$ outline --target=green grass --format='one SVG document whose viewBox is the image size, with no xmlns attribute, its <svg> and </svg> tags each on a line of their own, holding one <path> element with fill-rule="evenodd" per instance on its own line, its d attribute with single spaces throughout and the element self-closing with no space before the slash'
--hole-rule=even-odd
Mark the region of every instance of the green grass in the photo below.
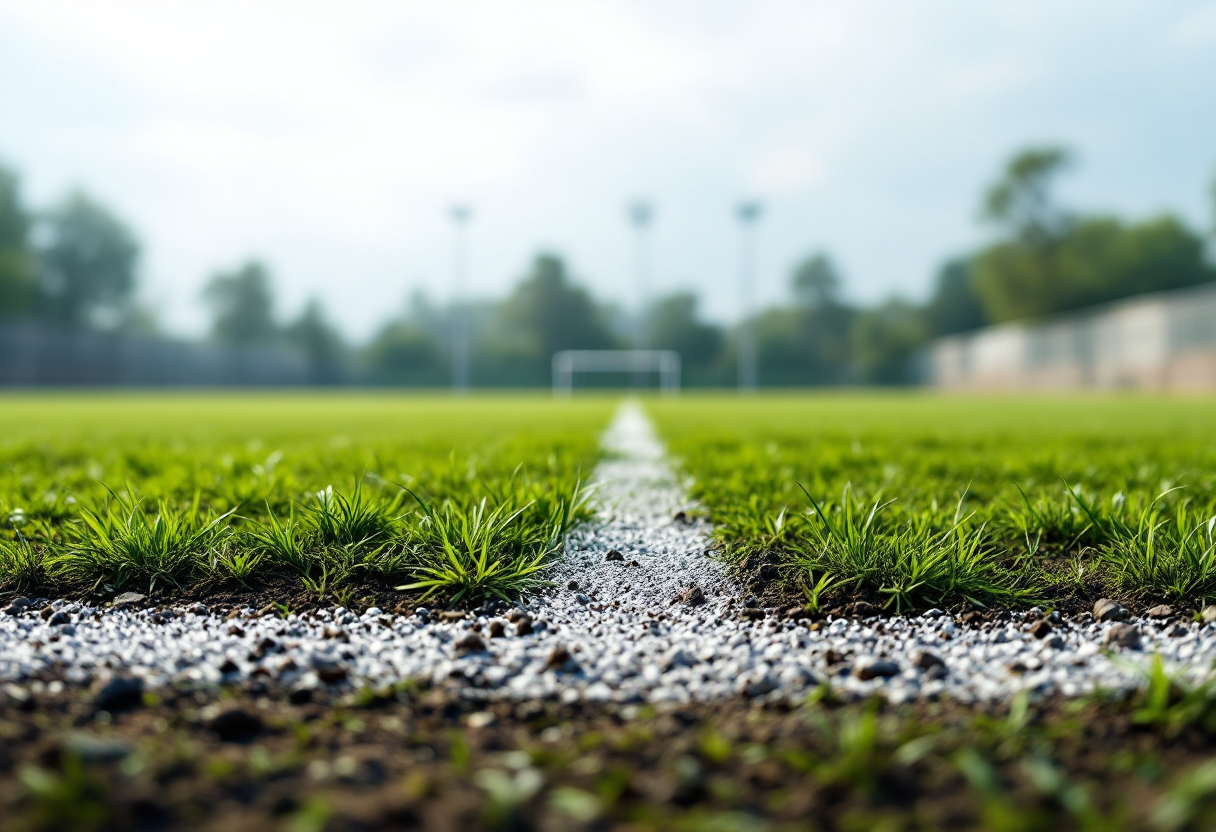
<svg viewBox="0 0 1216 832">
<path fill-rule="evenodd" d="M 955 603 L 1015 605 L 1038 599 L 1053 603 L 1108 594 L 1134 601 L 1162 600 L 1197 605 L 1216 596 L 1216 399 L 1111 395 L 958 397 L 918 393 L 810 395 L 690 396 L 646 405 L 673 453 L 696 480 L 694 495 L 710 513 L 720 547 L 735 562 L 776 556 L 781 577 L 813 598 L 861 594 L 900 610 Z"/>
<path fill-rule="evenodd" d="M 415 396 L 332 393 L 122 393 L 11 395 L 0 398 L 0 520 L 0 590 L 180 589 L 206 582 L 251 585 L 289 575 L 322 599 L 363 580 L 390 586 L 416 585 L 418 591 L 462 600 L 517 594 L 537 585 L 570 528 L 587 514 L 580 483 L 598 458 L 598 439 L 616 404 L 605 397 L 558 403 L 542 396 Z"/>
</svg>

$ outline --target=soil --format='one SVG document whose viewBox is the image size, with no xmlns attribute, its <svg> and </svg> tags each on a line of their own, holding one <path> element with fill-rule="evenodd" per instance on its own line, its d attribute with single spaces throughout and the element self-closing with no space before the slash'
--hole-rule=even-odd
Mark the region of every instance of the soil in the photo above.
<svg viewBox="0 0 1216 832">
<path fill-rule="evenodd" d="M 1178 788 L 1183 774 L 1209 759 L 1216 746 L 1212 723 L 1194 722 L 1174 731 L 1138 725 L 1129 703 L 1046 701 L 1030 707 L 1022 720 L 1004 707 L 980 708 L 945 702 L 892 707 L 878 702 L 838 705 L 827 696 L 801 707 L 757 706 L 743 699 L 671 709 L 547 702 L 478 704 L 443 688 L 410 688 L 376 694 L 335 687 L 319 689 L 307 703 L 256 678 L 240 687 L 206 691 L 180 688 L 126 698 L 101 711 L 93 694 L 41 681 L 0 692 L 0 827 L 6 830 L 97 829 L 347 830 L 955 829 L 1149 828 L 1172 805 L 1170 828 L 1210 828 L 1216 814 L 1212 788 Z"/>
</svg>

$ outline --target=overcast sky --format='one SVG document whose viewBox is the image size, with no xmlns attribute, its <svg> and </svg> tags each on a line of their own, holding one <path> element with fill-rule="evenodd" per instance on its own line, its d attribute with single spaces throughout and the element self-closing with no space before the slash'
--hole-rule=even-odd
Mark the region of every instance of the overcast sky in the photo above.
<svg viewBox="0 0 1216 832">
<path fill-rule="evenodd" d="M 769 301 L 784 295 L 791 265 L 810 250 L 827 249 L 842 267 L 849 297 L 868 302 L 892 293 L 923 297 L 941 260 L 985 239 L 975 218 L 979 194 L 1014 148 L 1033 142 L 1064 142 L 1079 154 L 1061 193 L 1072 205 L 1142 216 L 1171 209 L 1197 224 L 1211 224 L 1209 189 L 1216 171 L 1216 4 L 1209 2 L 1005 2 L 888 0 L 882 3 L 745 0 L 488 2 L 162 2 L 0 0 L 0 159 L 21 172 L 28 203 L 44 205 L 74 186 L 85 187 L 127 219 L 145 243 L 140 290 L 170 328 L 199 333 L 206 322 L 197 295 L 210 271 L 258 255 L 273 268 L 285 316 L 315 294 L 347 332 L 363 338 L 421 287 L 438 301 L 447 298 L 453 246 L 448 207 L 457 200 L 475 206 L 471 235 L 472 291 L 502 296 L 540 248 L 564 254 L 578 278 L 603 297 L 634 304 L 633 247 L 624 207 L 637 196 L 654 200 L 652 293 L 696 287 L 711 318 L 730 321 L 737 313 L 738 242 L 732 207 L 742 198 L 760 198 L 767 208 L 758 228 L 760 294 Z"/>
</svg>

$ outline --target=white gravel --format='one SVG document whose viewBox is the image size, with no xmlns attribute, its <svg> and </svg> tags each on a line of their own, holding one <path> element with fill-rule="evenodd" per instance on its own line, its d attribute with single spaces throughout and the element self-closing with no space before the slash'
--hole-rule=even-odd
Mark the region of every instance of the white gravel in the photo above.
<svg viewBox="0 0 1216 832">
<path fill-rule="evenodd" d="M 1037 639 L 1018 621 L 969 628 L 936 610 L 919 617 L 797 623 L 771 616 L 759 621 L 742 620 L 738 613 L 747 594 L 732 583 L 722 565 L 706 555 L 709 527 L 674 517 L 691 505 L 647 419 L 637 404 L 625 404 L 604 437 L 605 457 L 595 476 L 599 521 L 573 535 L 552 578 L 557 587 L 525 605 L 537 632 L 517 636 L 515 624 L 504 622 L 505 635 L 486 640 L 488 650 L 461 651 L 457 645 L 475 622 L 439 620 L 439 616 L 390 616 L 373 609 L 359 617 L 341 608 L 303 617 L 252 617 L 252 611 L 232 622 L 198 609 L 157 616 L 151 611 L 105 611 L 56 601 L 69 623 L 50 624 L 35 612 L 0 616 L 0 681 L 10 684 L 53 676 L 69 684 L 86 684 L 113 674 L 140 676 L 149 687 L 179 681 L 213 684 L 262 674 L 293 688 L 327 683 L 386 685 L 417 678 L 460 687 L 466 697 L 636 702 L 678 702 L 735 696 L 799 699 L 826 680 L 840 696 L 879 693 L 896 702 L 921 697 L 951 697 L 966 701 L 1006 699 L 1019 689 L 1076 696 L 1099 689 L 1126 691 L 1140 684 L 1155 652 L 1170 669 L 1195 680 L 1206 677 L 1216 658 L 1216 626 L 1131 620 L 1142 636 L 1142 648 L 1109 651 L 1102 645 L 1111 624 L 1061 621 L 1047 639 Z M 702 604 L 671 601 L 694 586 L 705 597 Z M 493 620 L 481 617 L 481 638 L 488 635 Z M 622 560 L 607 560 L 610 550 L 620 551 Z M 942 663 L 920 657 L 925 650 Z"/>
</svg>

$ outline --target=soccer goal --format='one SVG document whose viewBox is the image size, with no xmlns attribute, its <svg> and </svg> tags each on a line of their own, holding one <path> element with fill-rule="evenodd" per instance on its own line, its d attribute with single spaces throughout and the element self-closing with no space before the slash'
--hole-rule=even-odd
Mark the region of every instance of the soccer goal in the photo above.
<svg viewBox="0 0 1216 832">
<path fill-rule="evenodd" d="M 631 372 L 636 374 L 658 372 L 660 390 L 663 395 L 674 395 L 678 393 L 680 385 L 681 361 L 678 353 L 670 350 L 564 350 L 554 354 L 552 361 L 553 390 L 555 396 L 569 396 L 573 393 L 575 374 L 581 372 Z"/>
</svg>

